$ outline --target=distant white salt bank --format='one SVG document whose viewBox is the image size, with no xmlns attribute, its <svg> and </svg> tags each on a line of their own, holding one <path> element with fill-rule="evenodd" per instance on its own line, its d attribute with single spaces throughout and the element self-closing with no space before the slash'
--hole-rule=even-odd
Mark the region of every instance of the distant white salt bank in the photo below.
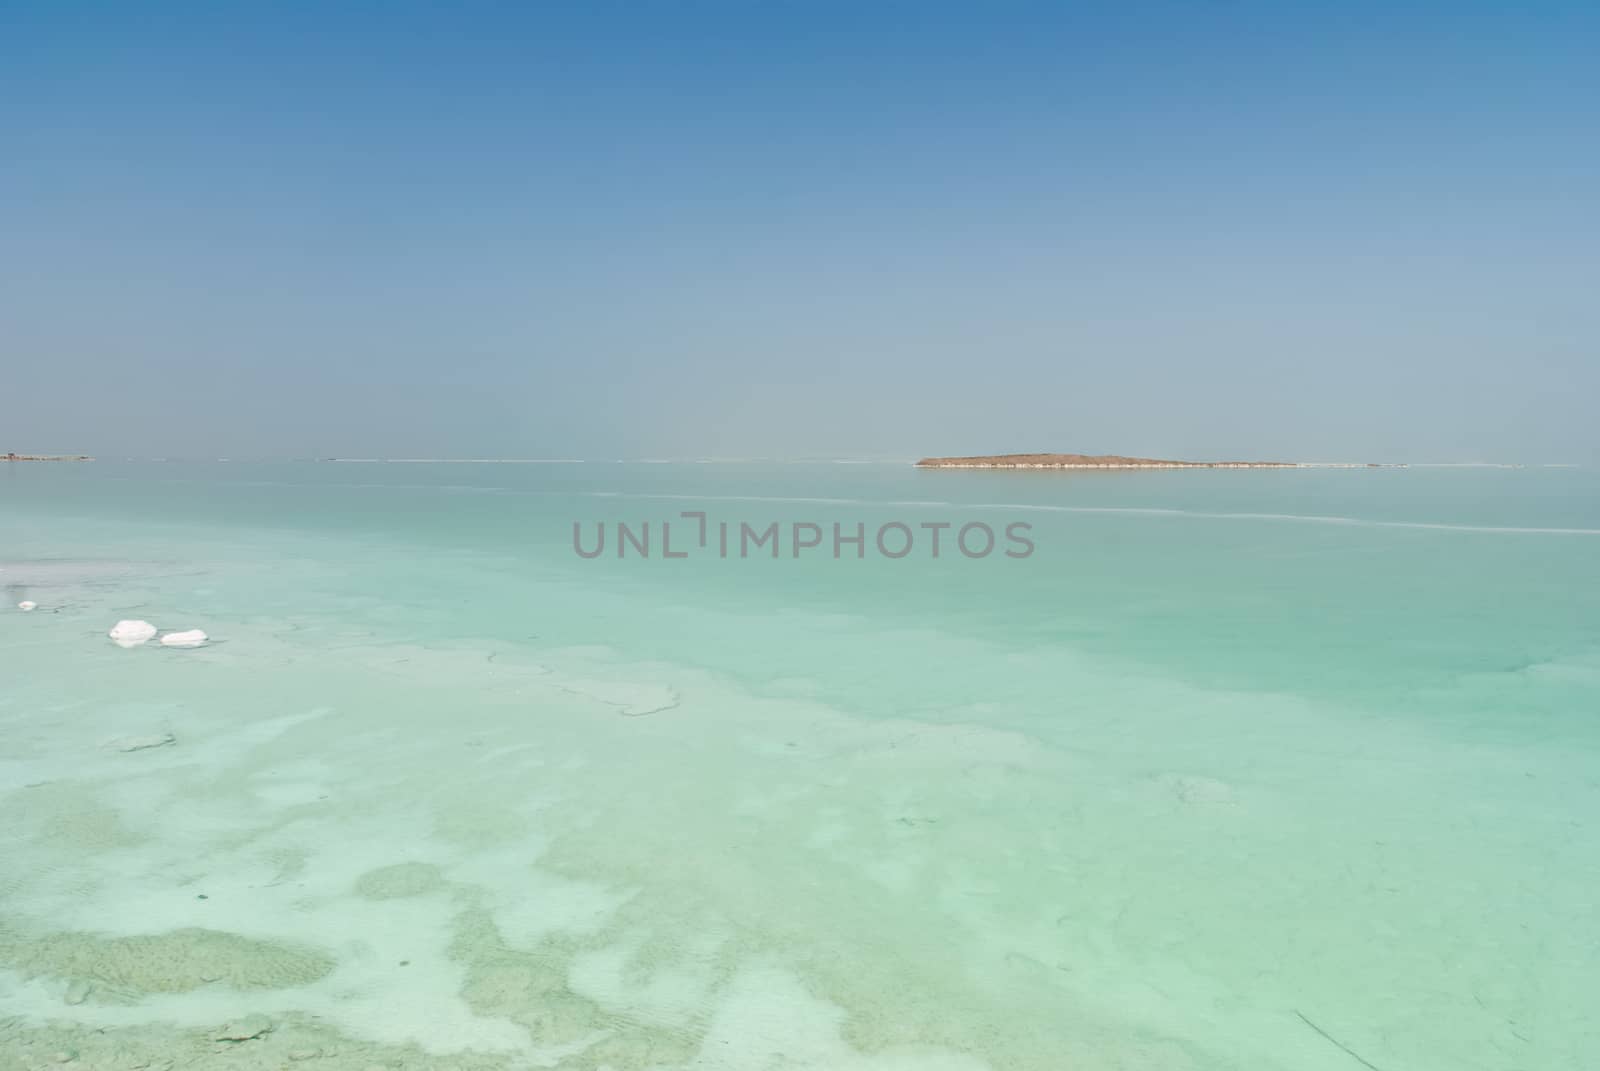
<svg viewBox="0 0 1600 1071">
<path fill-rule="evenodd" d="M 565 458 L 344 458 L 337 457 L 324 459 L 330 463 L 393 464 L 579 464 L 584 463 L 583 459 Z"/>
<path fill-rule="evenodd" d="M 24 612 L 34 611 L 37 607 L 37 603 L 31 600 L 22 600 L 17 605 L 18 609 Z"/>
<path fill-rule="evenodd" d="M 109 638 L 120 647 L 131 648 L 143 645 L 156 636 L 158 629 L 148 622 L 141 620 L 120 620 L 108 633 Z"/>
<path fill-rule="evenodd" d="M 204 631 L 197 629 L 185 631 L 174 632 L 161 636 L 159 641 L 162 646 L 181 648 L 191 648 L 203 646 L 208 638 Z"/>
</svg>

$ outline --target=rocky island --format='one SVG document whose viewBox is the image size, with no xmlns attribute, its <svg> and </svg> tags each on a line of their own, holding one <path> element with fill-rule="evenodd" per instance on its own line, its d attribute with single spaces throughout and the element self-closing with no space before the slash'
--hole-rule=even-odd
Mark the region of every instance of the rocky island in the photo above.
<svg viewBox="0 0 1600 1071">
<path fill-rule="evenodd" d="M 24 461 L 63 461 L 76 462 L 93 461 L 92 457 L 85 455 L 32 455 L 12 452 L 3 456 L 0 460 L 11 462 Z"/>
<path fill-rule="evenodd" d="M 1184 468 L 1284 468 L 1328 467 L 1378 467 L 1377 465 L 1270 461 L 1182 461 L 1111 455 L 1090 455 L 1067 453 L 1031 453 L 956 457 L 930 457 L 919 460 L 915 465 L 925 468 L 986 469 L 1161 469 Z"/>
</svg>

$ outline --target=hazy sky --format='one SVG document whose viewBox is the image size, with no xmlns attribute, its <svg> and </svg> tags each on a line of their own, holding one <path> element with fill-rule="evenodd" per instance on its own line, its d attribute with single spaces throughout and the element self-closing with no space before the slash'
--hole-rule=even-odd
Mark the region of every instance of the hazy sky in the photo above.
<svg viewBox="0 0 1600 1071">
<path fill-rule="evenodd" d="M 460 4 L 61 4 L 0 0 L 0 449 L 154 455 L 843 456 L 1041 450 L 1324 459 L 1600 461 L 1600 4 L 1058 4 L 905 2 Z"/>
</svg>

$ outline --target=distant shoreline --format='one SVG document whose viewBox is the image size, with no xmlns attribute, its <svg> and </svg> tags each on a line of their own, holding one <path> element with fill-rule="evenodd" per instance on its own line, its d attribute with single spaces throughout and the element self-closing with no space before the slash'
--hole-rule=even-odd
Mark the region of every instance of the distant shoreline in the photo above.
<svg viewBox="0 0 1600 1071">
<path fill-rule="evenodd" d="M 1044 470 L 1085 469 L 1145 469 L 1336 468 L 1369 468 L 1405 466 L 1368 463 L 1261 461 L 1187 461 L 1133 457 L 1116 455 L 1047 454 L 1006 454 L 951 457 L 927 457 L 916 462 L 916 467 L 950 469 L 1021 469 Z"/>
<path fill-rule="evenodd" d="M 3 456 L 4 461 L 13 462 L 22 461 L 45 462 L 53 461 L 66 462 L 81 462 L 94 461 L 93 457 L 86 455 L 38 455 L 20 454 L 12 452 Z"/>
</svg>

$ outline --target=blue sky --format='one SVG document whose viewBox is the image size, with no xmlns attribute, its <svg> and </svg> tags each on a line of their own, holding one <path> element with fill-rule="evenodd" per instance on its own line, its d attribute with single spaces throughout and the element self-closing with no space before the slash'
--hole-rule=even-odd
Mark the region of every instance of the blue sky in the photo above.
<svg viewBox="0 0 1600 1071">
<path fill-rule="evenodd" d="M 1290 5 L 1225 2 L 1159 5 L 827 3 L 72 5 L 0 3 L 0 449 L 209 456 L 886 456 L 1049 449 L 1169 455 L 1600 462 L 1600 62 L 1600 9 L 1591 4 Z"/>
</svg>

